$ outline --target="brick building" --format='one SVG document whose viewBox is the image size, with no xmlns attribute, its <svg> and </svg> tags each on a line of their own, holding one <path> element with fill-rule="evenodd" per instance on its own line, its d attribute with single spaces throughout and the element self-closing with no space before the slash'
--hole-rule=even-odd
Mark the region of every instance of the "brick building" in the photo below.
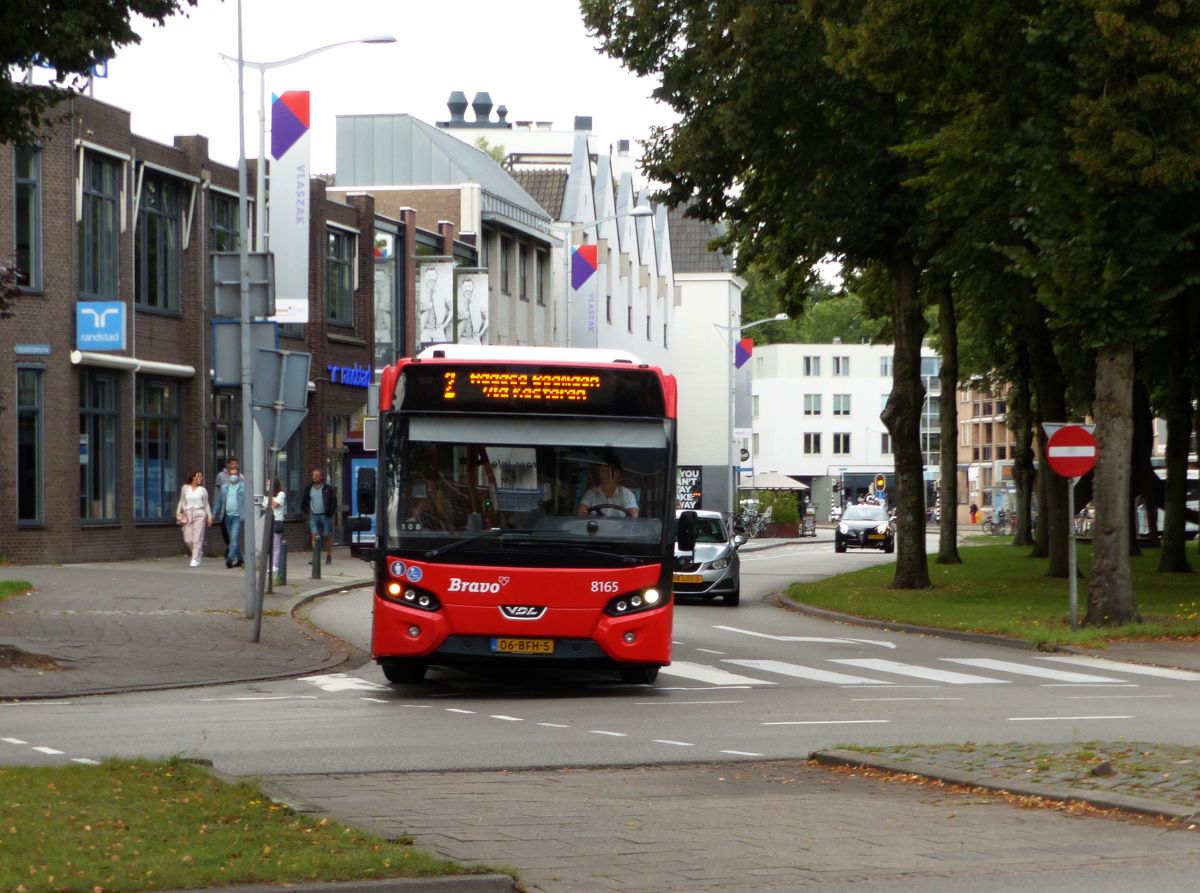
<svg viewBox="0 0 1200 893">
<path fill-rule="evenodd" d="M 173 519 L 179 488 L 193 470 L 202 470 L 210 486 L 227 455 L 241 452 L 241 389 L 213 386 L 215 321 L 210 252 L 237 250 L 239 228 L 237 170 L 209 159 L 206 137 L 177 137 L 170 147 L 132 134 L 129 113 L 84 96 L 74 96 L 36 147 L 0 146 L 0 260 L 12 256 L 21 273 L 11 318 L 0 323 L 0 456 L 0 556 L 16 562 L 63 562 L 181 554 L 183 545 Z M 308 540 L 299 515 L 300 490 L 312 467 L 321 466 L 344 489 L 343 458 L 367 403 L 362 371 L 374 366 L 375 209 L 371 197 L 329 198 L 323 180 L 310 181 L 309 325 L 278 325 L 275 341 L 281 349 L 309 351 L 313 358 L 308 415 L 281 457 L 280 475 L 289 495 L 292 550 Z M 396 301 L 410 290 L 397 278 Z"/>
</svg>

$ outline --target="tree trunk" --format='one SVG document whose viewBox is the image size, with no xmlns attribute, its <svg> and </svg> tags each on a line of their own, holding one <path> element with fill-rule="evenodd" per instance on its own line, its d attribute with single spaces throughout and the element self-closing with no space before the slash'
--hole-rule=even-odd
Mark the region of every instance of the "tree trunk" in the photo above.
<svg viewBox="0 0 1200 893">
<path fill-rule="evenodd" d="M 1032 557 L 1048 557 L 1047 576 L 1066 578 L 1069 572 L 1068 525 L 1074 522 L 1067 517 L 1067 480 L 1053 472 L 1045 461 L 1047 436 L 1040 423 L 1035 430 L 1038 455 L 1042 458 L 1038 468 L 1039 523 Z M 1023 340 L 1028 344 L 1031 377 L 1038 406 L 1038 415 L 1041 422 L 1065 422 L 1067 418 L 1065 378 L 1057 359 L 1041 306 L 1027 296 L 1024 302 L 1025 312 L 1022 321 Z"/>
<path fill-rule="evenodd" d="M 940 468 L 940 508 L 938 564 L 958 564 L 962 562 L 957 550 L 957 473 L 958 431 L 957 408 L 958 356 L 956 323 L 953 292 L 948 279 L 942 278 L 938 284 L 939 312 L 939 334 L 941 350 L 939 418 L 940 438 L 939 464 Z"/>
<path fill-rule="evenodd" d="M 1187 305 L 1182 302 L 1191 296 L 1186 293 L 1173 301 L 1167 335 L 1170 373 L 1166 377 L 1165 411 L 1167 427 L 1167 438 L 1165 456 L 1166 484 L 1164 496 L 1164 518 L 1159 566 L 1158 573 L 1186 573 L 1192 570 L 1187 557 L 1185 533 L 1187 482 L 1188 443 L 1192 426 L 1191 383 L 1188 347 Z M 1147 510 L 1157 514 L 1155 506 L 1147 505 Z"/>
<path fill-rule="evenodd" d="M 1013 477 L 1016 490 L 1016 525 L 1014 545 L 1033 546 L 1032 497 L 1034 474 L 1032 439 L 1033 416 L 1029 388 L 1029 364 L 1027 347 L 1022 344 L 1017 347 L 1017 359 L 1014 365 L 1015 376 L 1008 390 L 1006 420 L 1015 441 L 1013 460 Z"/>
<path fill-rule="evenodd" d="M 900 249 L 887 262 L 892 307 L 894 352 L 893 387 L 881 416 L 892 437 L 897 481 L 896 569 L 892 585 L 896 589 L 922 589 L 930 586 L 925 544 L 924 487 L 924 463 L 920 440 L 920 419 L 925 395 L 920 376 L 921 346 L 926 327 L 918 292 L 919 273 L 910 252 Z"/>
<path fill-rule="evenodd" d="M 1131 344 L 1102 347 L 1096 355 L 1096 391 L 1093 413 L 1096 425 L 1097 455 L 1094 477 L 1096 515 L 1093 533 L 1093 550 L 1085 625 L 1092 626 L 1120 625 L 1140 620 L 1134 596 L 1130 571 L 1129 542 L 1129 476 L 1132 439 L 1133 367 L 1133 348 Z"/>
</svg>

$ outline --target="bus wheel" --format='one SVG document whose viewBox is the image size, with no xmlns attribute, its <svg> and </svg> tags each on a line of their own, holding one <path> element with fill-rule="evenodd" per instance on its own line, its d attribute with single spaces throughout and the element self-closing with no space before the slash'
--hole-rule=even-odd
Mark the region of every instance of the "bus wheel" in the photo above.
<svg viewBox="0 0 1200 893">
<path fill-rule="evenodd" d="M 650 666 L 638 665 L 636 666 L 625 666 L 620 668 L 620 677 L 623 683 L 630 684 L 653 684 L 656 680 L 659 670 L 659 666 Z"/>
<path fill-rule="evenodd" d="M 381 668 L 386 679 L 392 683 L 412 683 L 421 682 L 425 677 L 428 666 L 425 662 L 403 659 L 395 659 L 382 662 Z"/>
</svg>

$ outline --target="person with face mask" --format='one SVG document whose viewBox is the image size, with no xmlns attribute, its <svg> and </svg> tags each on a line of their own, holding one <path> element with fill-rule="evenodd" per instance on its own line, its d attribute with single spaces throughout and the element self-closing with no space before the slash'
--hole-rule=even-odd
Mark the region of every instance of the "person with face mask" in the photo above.
<svg viewBox="0 0 1200 893">
<path fill-rule="evenodd" d="M 244 567 L 244 560 L 241 548 L 241 538 L 244 515 L 245 495 L 245 484 L 240 472 L 240 468 L 237 460 L 231 460 L 228 465 L 229 476 L 226 482 L 219 490 L 215 506 L 215 518 L 225 524 L 229 534 L 229 543 L 225 563 L 227 568 Z"/>
</svg>

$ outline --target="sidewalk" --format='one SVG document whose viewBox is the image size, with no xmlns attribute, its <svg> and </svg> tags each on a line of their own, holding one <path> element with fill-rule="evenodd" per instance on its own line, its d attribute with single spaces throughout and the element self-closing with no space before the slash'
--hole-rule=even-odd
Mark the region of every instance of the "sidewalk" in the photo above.
<svg viewBox="0 0 1200 893">
<path fill-rule="evenodd" d="M 334 549 L 333 564 L 321 566 L 321 580 L 312 579 L 307 552 L 292 553 L 287 584 L 265 595 L 259 643 L 252 642 L 255 622 L 246 618 L 245 570 L 227 569 L 220 558 L 207 558 L 199 568 L 189 568 L 187 557 L 49 566 L 1 566 L 0 579 L 30 581 L 35 591 L 0 601 L 0 699 L 58 698 L 92 694 L 192 686 L 291 676 L 327 670 L 364 655 L 315 629 L 303 626 L 291 618 L 292 609 L 309 597 L 370 584 L 370 568 L 343 547 Z"/>
</svg>

